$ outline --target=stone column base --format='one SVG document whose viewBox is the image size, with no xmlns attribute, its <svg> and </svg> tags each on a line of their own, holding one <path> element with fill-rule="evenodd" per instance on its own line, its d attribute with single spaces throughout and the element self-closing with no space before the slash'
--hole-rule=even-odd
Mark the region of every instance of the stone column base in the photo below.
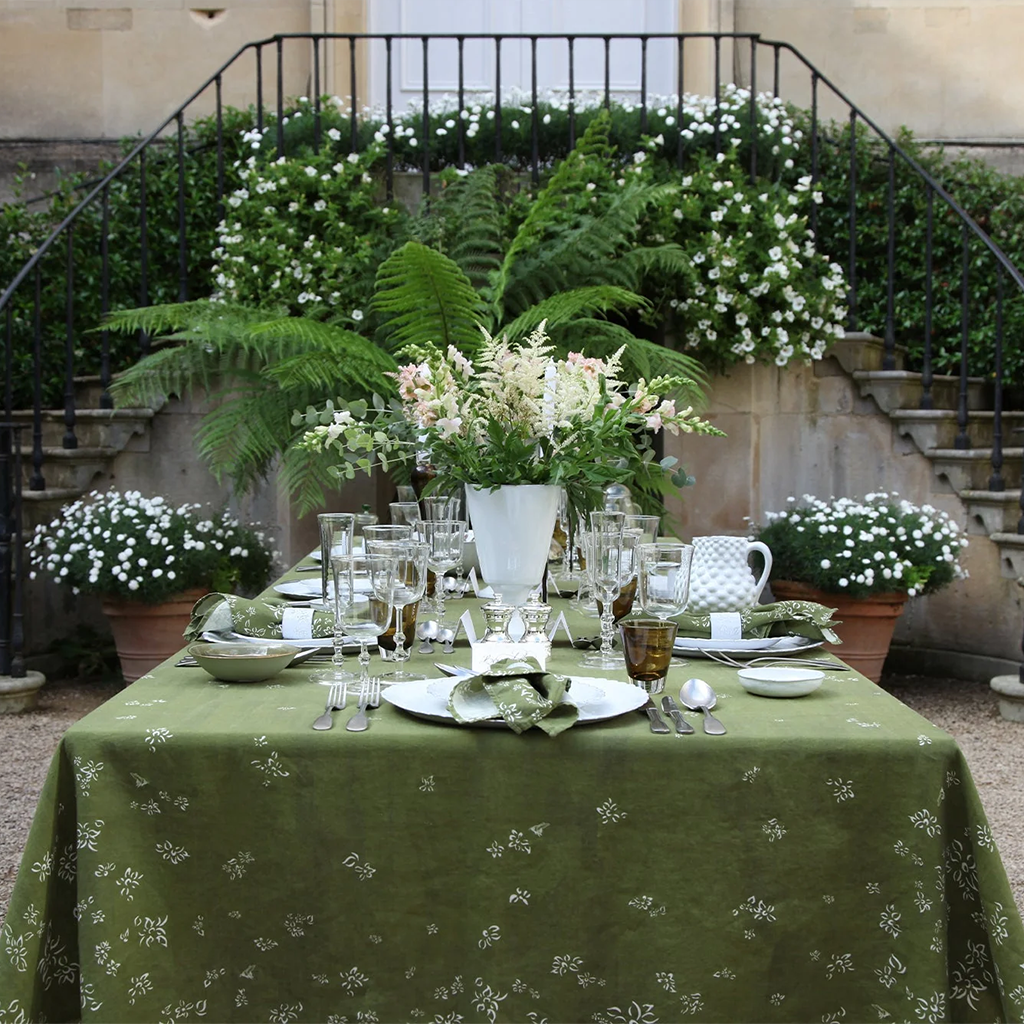
<svg viewBox="0 0 1024 1024">
<path fill-rule="evenodd" d="M 1019 723 L 1024 723 L 1024 685 L 1020 680 L 1019 674 L 997 676 L 992 678 L 990 684 L 991 689 L 998 695 L 1000 715 L 1006 720 Z"/>
<path fill-rule="evenodd" d="M 0 676 L 0 714 L 22 712 L 31 710 L 36 706 L 39 689 L 46 683 L 46 677 L 42 673 L 29 670 L 24 677 Z"/>
</svg>

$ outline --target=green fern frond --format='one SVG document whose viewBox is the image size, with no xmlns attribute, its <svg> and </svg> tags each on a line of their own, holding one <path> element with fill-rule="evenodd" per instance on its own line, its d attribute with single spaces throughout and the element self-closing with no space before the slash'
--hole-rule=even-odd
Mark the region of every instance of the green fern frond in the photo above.
<svg viewBox="0 0 1024 1024">
<path fill-rule="evenodd" d="M 649 308 L 650 304 L 643 296 L 624 288 L 605 285 L 578 288 L 557 293 L 533 305 L 502 330 L 511 339 L 519 339 L 529 334 L 543 321 L 547 321 L 548 332 L 552 334 L 562 325 L 579 318 L 591 318 L 596 312 L 605 315 L 611 312 L 623 312 L 628 310 Z"/>
<path fill-rule="evenodd" d="M 436 345 L 444 350 L 450 344 L 468 354 L 475 352 L 481 340 L 478 324 L 490 320 L 479 296 L 462 270 L 448 257 L 417 242 L 407 242 L 384 261 L 378 269 L 372 308 L 381 315 L 383 322 L 380 332 L 392 352 L 410 346 Z"/>
</svg>

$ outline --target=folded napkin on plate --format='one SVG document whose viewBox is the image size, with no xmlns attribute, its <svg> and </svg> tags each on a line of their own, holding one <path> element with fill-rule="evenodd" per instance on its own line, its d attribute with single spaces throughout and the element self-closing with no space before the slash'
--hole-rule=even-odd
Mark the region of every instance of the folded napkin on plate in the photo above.
<svg viewBox="0 0 1024 1024">
<path fill-rule="evenodd" d="M 496 710 L 514 732 L 519 734 L 535 725 L 552 737 L 572 726 L 578 719 L 578 707 L 566 698 L 570 685 L 570 678 L 544 672 L 535 658 L 506 658 L 493 664 L 483 673 L 460 680 L 451 691 L 447 708 L 458 723 L 469 724 L 493 718 Z"/>
<path fill-rule="evenodd" d="M 293 639 L 328 638 L 333 636 L 333 613 L 305 608 L 296 608 L 283 604 L 273 604 L 258 599 L 250 600 L 228 594 L 210 593 L 201 598 L 193 607 L 190 622 L 184 633 L 185 640 L 194 640 L 207 630 L 216 631 L 232 630 L 250 636 L 271 639 Z"/>
<path fill-rule="evenodd" d="M 742 638 L 747 639 L 791 635 L 805 636 L 813 640 L 822 640 L 832 643 L 842 643 L 832 627 L 839 624 L 831 619 L 835 610 L 813 602 L 797 601 L 783 601 L 774 603 L 758 605 L 739 613 L 742 627 Z M 677 636 L 712 638 L 711 615 L 685 614 L 674 617 L 678 624 Z"/>
</svg>

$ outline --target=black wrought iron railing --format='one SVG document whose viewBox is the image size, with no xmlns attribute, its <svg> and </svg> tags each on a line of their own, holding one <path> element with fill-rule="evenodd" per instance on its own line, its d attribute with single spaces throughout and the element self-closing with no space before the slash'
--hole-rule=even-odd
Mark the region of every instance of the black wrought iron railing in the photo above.
<svg viewBox="0 0 1024 1024">
<path fill-rule="evenodd" d="M 79 204 L 60 221 L 0 293 L 0 318 L 8 377 L 3 420 L 13 421 L 12 374 L 30 373 L 33 381 L 27 490 L 45 493 L 47 460 L 43 437 L 43 354 L 63 346 L 63 449 L 78 447 L 75 380 L 82 374 L 99 375 L 99 407 L 110 408 L 111 350 L 107 331 L 92 332 L 110 307 L 112 246 L 129 246 L 137 256 L 137 301 L 148 306 L 155 295 L 154 250 L 173 244 L 175 257 L 161 269 L 160 294 L 188 300 L 197 257 L 190 244 L 187 117 L 212 110 L 216 215 L 225 213 L 228 150 L 236 141 L 225 129 L 224 78 L 250 77 L 255 130 L 282 156 L 288 146 L 286 82 L 297 67 L 312 99 L 312 145 L 317 151 L 324 142 L 324 55 L 329 44 L 348 56 L 347 125 L 350 149 L 358 150 L 365 114 L 358 87 L 366 66 L 383 67 L 386 86 L 380 121 L 390 129 L 395 125 L 396 43 L 411 43 L 421 47 L 418 173 L 428 196 L 438 164 L 437 142 L 432 143 L 431 48 L 456 45 L 457 83 L 453 91 L 461 116 L 471 92 L 466 82 L 466 44 L 493 46 L 493 161 L 509 160 L 509 138 L 503 122 L 503 48 L 516 44 L 529 49 L 530 154 L 515 158 L 536 182 L 551 159 L 540 145 L 538 48 L 543 46 L 545 62 L 556 47 L 565 56 L 568 77 L 561 87 L 567 98 L 566 150 L 575 145 L 581 89 L 576 60 L 581 46 L 602 48 L 603 80 L 598 90 L 605 107 L 613 103 L 613 54 L 628 53 L 640 76 L 630 100 L 638 107 L 641 132 L 648 127 L 652 99 L 648 87 L 655 45 L 660 68 L 670 59 L 674 70 L 676 160 L 684 164 L 684 77 L 691 62 L 713 67 L 715 117 L 712 144 L 718 152 L 727 142 L 717 115 L 723 101 L 722 66 L 739 67 L 749 96 L 750 143 L 745 154 L 751 179 L 778 171 L 757 141 L 759 92 L 778 98 L 783 81 L 790 85 L 794 101 L 809 110 L 809 171 L 813 187 L 819 180 L 825 145 L 834 158 L 837 144 L 836 119 L 821 116 L 822 105 L 845 111 L 848 202 L 846 268 L 850 330 L 860 327 L 859 297 L 865 257 L 859 247 L 865 213 L 858 205 L 858 170 L 865 145 L 887 162 L 888 184 L 885 206 L 886 268 L 884 368 L 895 369 L 897 344 L 897 168 L 909 171 L 925 197 L 927 228 L 923 260 L 925 288 L 921 408 L 933 407 L 933 312 L 935 308 L 935 224 L 940 213 L 960 226 L 962 249 L 960 276 L 960 357 L 955 448 L 970 449 L 968 391 L 971 375 L 972 300 L 979 282 L 994 283 L 994 336 L 986 361 L 995 399 L 989 490 L 1005 491 L 1003 436 L 1003 336 L 1006 302 L 1024 295 L 1024 277 L 990 236 L 932 174 L 791 45 L 749 33 L 581 34 L 566 35 L 462 35 L 284 34 L 246 44 L 150 134 L 137 142 L 110 171 L 87 188 Z M 98 211 L 99 301 L 83 323 L 81 294 L 76 280 L 76 237 L 86 212 Z M 150 162 L 158 160 L 176 163 L 174 225 L 157 239 L 151 236 Z M 138 216 L 132 239 L 109 237 L 110 195 L 130 173 L 138 191 Z M 21 585 L 21 570 L 7 558 L 1 583 L 0 632 L 10 618 L 11 596 Z M 395 132 L 386 131 L 385 190 L 393 197 L 397 166 Z M 469 133 L 464 117 L 458 116 L 452 158 L 461 167 L 467 160 Z M 44 301 L 57 288 L 64 294 L 61 323 L 43 315 Z M 11 524 L 16 487 L 0 492 L 0 518 Z M 8 434 L 7 467 L 21 459 L 16 429 Z M 149 339 L 141 333 L 136 344 L 139 357 L 148 350 Z M 1017 532 L 1024 533 L 1024 493 Z M 819 227 L 814 209 L 810 228 Z"/>
<path fill-rule="evenodd" d="M 0 678 L 7 676 L 18 678 L 25 677 L 24 642 L 25 638 L 24 623 L 24 562 L 22 505 L 21 426 L 7 422 L 0 422 Z"/>
</svg>

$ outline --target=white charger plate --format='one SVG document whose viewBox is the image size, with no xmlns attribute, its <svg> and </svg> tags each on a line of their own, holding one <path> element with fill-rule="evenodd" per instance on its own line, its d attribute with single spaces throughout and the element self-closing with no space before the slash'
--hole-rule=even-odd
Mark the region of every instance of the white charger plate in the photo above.
<svg viewBox="0 0 1024 1024">
<path fill-rule="evenodd" d="M 677 637 L 674 644 L 674 652 L 703 657 L 703 651 L 716 652 L 735 657 L 754 657 L 765 652 L 783 655 L 793 653 L 801 653 L 823 646 L 823 641 L 797 635 L 791 635 L 780 637 L 721 640 L 712 640 L 708 638 L 684 637 Z"/>
<path fill-rule="evenodd" d="M 321 598 L 322 592 L 321 579 L 297 579 L 283 582 L 274 586 L 274 591 L 288 597 L 307 599 L 314 598 Z M 372 587 L 369 579 L 356 578 L 355 583 L 355 590 L 359 593 L 369 593 Z M 333 582 L 329 581 L 328 587 L 329 593 L 333 597 Z"/>
<path fill-rule="evenodd" d="M 638 709 L 647 701 L 648 694 L 637 686 L 606 678 L 572 676 L 569 694 L 579 708 L 578 724 L 604 721 Z M 418 717 L 447 724 L 456 724 L 447 707 L 448 696 L 460 679 L 449 677 L 433 679 L 395 684 L 382 690 L 382 697 L 393 705 Z M 477 726 L 507 728 L 503 720 L 497 717 L 472 724 Z"/>
</svg>

